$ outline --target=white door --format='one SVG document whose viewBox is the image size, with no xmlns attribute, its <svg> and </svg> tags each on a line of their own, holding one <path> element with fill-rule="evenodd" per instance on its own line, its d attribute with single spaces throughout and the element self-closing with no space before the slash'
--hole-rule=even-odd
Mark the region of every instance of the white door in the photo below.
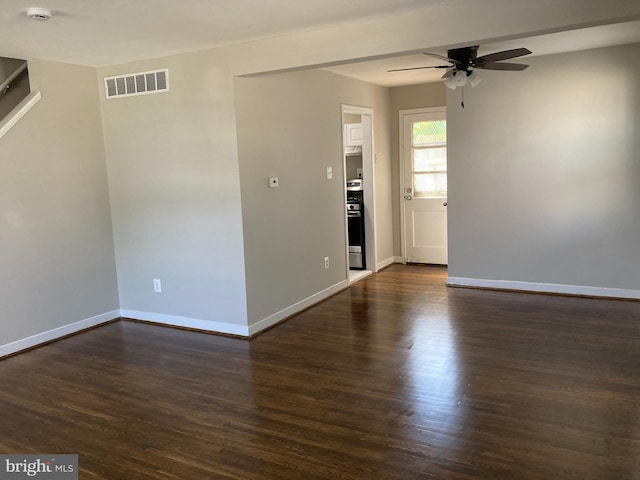
<svg viewBox="0 0 640 480">
<path fill-rule="evenodd" d="M 403 174 L 402 185 L 404 260 L 411 263 L 448 264 L 447 241 L 447 156 L 445 107 L 411 111 L 401 111 L 401 149 L 403 160 Z"/>
</svg>

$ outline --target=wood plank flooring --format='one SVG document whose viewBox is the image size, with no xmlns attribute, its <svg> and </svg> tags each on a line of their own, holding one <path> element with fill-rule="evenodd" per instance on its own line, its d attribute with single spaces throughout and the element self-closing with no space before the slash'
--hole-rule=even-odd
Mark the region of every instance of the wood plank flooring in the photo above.
<svg viewBox="0 0 640 480">
<path fill-rule="evenodd" d="M 640 479 L 640 303 L 449 288 L 445 288 L 446 269 L 396 265 L 356 283 L 352 287 L 250 341 L 120 321 L 0 362 L 0 453 L 79 453 L 81 479 L 465 479 L 564 479 Z"/>
</svg>

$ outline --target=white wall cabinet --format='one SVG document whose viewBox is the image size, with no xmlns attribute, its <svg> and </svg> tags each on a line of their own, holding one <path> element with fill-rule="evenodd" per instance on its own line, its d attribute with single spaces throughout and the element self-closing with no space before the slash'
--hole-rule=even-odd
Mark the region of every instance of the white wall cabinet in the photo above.
<svg viewBox="0 0 640 480">
<path fill-rule="evenodd" d="M 354 146 L 361 146 L 363 138 L 362 133 L 362 123 L 354 123 L 352 124 L 345 124 L 344 127 L 345 130 L 344 135 L 345 147 Z"/>
</svg>

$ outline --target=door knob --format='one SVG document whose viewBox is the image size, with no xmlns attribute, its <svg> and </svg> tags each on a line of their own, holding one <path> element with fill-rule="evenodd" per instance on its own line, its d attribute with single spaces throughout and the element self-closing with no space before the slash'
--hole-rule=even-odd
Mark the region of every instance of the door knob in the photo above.
<svg viewBox="0 0 640 480">
<path fill-rule="evenodd" d="M 404 198 L 406 200 L 412 200 L 412 196 L 410 195 L 405 195 Z"/>
<path fill-rule="evenodd" d="M 447 207 L 448 203 L 449 202 L 444 201 L 446 202 L 443 202 L 443 206 L 446 207 Z"/>
</svg>

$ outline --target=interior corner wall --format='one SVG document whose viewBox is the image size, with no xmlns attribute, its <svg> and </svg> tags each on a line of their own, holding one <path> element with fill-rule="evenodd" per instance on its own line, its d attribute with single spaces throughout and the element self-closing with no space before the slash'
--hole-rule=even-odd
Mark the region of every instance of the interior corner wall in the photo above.
<svg viewBox="0 0 640 480">
<path fill-rule="evenodd" d="M 393 218 L 393 248 L 394 256 L 398 258 L 402 257 L 401 233 L 400 176 L 399 115 L 399 110 L 434 107 L 444 107 L 446 103 L 446 89 L 443 82 L 404 86 L 390 88 L 391 166 L 392 190 L 391 194 Z"/>
<path fill-rule="evenodd" d="M 105 100 L 104 86 L 101 81 L 101 97 L 120 299 L 123 316 L 169 324 L 247 336 L 246 304 L 239 179 L 237 156 L 232 76 L 204 51 L 100 69 L 101 77 L 169 68 L 169 92 Z M 155 293 L 153 279 L 161 280 L 162 293 Z"/>
<path fill-rule="evenodd" d="M 475 89 L 466 89 L 465 108 L 460 108 L 458 91 L 451 92 L 448 103 L 449 167 L 449 277 L 512 281 L 619 289 L 640 292 L 640 159 L 640 61 L 640 44 L 529 58 L 530 68 L 522 72 L 483 72 L 484 81 Z"/>
<path fill-rule="evenodd" d="M 0 317 L 2 324 L 0 332 L 0 353 L 8 353 L 37 344 L 38 340 L 22 344 L 26 339 L 105 315 L 115 318 L 119 309 L 103 140 L 95 69 L 30 59 L 29 67 L 32 90 L 41 92 L 41 99 L 0 141 L 0 285 Z"/>
<path fill-rule="evenodd" d="M 388 89 L 318 70 L 235 79 L 236 107 L 242 200 L 249 323 L 254 324 L 277 315 L 290 307 L 337 286 L 347 286 L 346 239 L 344 193 L 341 104 L 373 108 L 376 193 L 378 255 L 385 258 L 391 255 L 391 215 L 380 205 L 389 204 L 390 178 L 388 133 Z M 279 188 L 268 188 L 268 177 L 279 177 Z M 327 255 L 330 259 L 330 269 L 324 270 L 324 259 Z M 326 167 L 333 169 L 333 179 L 327 179 Z"/>
</svg>

